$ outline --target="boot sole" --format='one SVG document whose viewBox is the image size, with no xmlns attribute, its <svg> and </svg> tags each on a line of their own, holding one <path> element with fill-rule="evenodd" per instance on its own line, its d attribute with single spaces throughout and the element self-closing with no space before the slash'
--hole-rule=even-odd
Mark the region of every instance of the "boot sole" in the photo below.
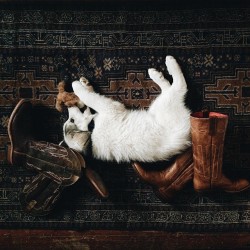
<svg viewBox="0 0 250 250">
<path fill-rule="evenodd" d="M 247 190 L 248 188 L 249 190 L 250 185 L 247 186 L 240 190 L 236 191 L 230 191 L 224 190 L 221 188 L 214 188 L 201 190 L 197 189 L 194 189 L 199 195 L 212 193 L 213 192 L 217 190 L 220 190 L 225 192 L 226 193 L 234 194 L 234 193 L 236 194 Z"/>
</svg>

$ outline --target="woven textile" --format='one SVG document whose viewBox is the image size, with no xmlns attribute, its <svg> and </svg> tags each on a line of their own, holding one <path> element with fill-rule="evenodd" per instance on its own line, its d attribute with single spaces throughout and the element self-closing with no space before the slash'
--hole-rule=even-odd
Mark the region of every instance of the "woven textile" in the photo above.
<svg viewBox="0 0 250 250">
<path fill-rule="evenodd" d="M 4 7 L 0 12 L 0 174 L 0 227 L 14 228 L 115 229 L 138 229 L 171 230 L 175 231 L 246 230 L 250 229 L 250 191 L 233 195 L 220 192 L 204 195 L 199 195 L 193 191 L 191 184 L 178 194 L 173 202 L 164 204 L 156 197 L 148 185 L 139 180 L 129 164 L 120 164 L 97 162 L 92 166 L 102 177 L 110 192 L 110 197 L 102 202 L 89 188 L 84 179 L 65 190 L 58 205 L 52 214 L 44 217 L 33 217 L 22 211 L 18 198 L 19 193 L 26 182 L 31 180 L 33 173 L 22 167 L 8 165 L 6 157 L 9 140 L 7 133 L 8 120 L 14 107 L 21 98 L 27 98 L 32 102 L 37 112 L 34 118 L 38 139 L 58 143 L 62 138 L 62 124 L 67 118 L 67 110 L 60 114 L 55 108 L 55 100 L 57 93 L 57 85 L 63 78 L 69 82 L 83 76 L 87 77 L 98 92 L 124 103 L 130 109 L 146 108 L 159 93 L 159 88 L 149 79 L 147 68 L 154 67 L 166 73 L 164 62 L 166 54 L 173 55 L 181 65 L 188 84 L 189 91 L 186 102 L 193 111 L 198 110 L 202 107 L 207 107 L 211 110 L 228 114 L 229 122 L 226 138 L 223 171 L 232 177 L 244 174 L 248 178 L 250 167 L 250 8 L 182 10 L 133 10 L 92 10 L 81 8 L 61 8 L 56 11 L 34 6 L 23 10 Z"/>
</svg>

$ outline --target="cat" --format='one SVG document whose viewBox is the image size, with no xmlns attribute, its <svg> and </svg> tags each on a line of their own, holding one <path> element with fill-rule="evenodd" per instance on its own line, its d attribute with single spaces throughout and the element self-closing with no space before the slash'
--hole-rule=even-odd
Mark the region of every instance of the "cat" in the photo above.
<svg viewBox="0 0 250 250">
<path fill-rule="evenodd" d="M 94 92 L 88 80 L 83 77 L 78 81 L 74 81 L 72 85 L 74 92 L 79 98 L 86 105 L 96 111 L 96 114 L 92 115 L 88 107 L 83 114 L 77 107 L 72 107 L 68 120 L 64 125 L 64 130 L 74 123 L 74 129 L 80 131 L 87 131 L 87 126 L 92 118 L 94 121 L 94 128 L 91 135 L 92 153 L 94 158 L 107 161 L 126 162 L 134 161 L 149 162 L 167 160 L 183 151 L 191 145 L 190 130 L 190 111 L 185 104 L 185 98 L 187 91 L 187 84 L 180 68 L 176 60 L 171 56 L 167 56 L 165 61 L 169 74 L 172 75 L 173 81 L 172 85 L 162 74 L 155 69 L 151 68 L 148 71 L 150 78 L 161 87 L 161 93 L 151 104 L 148 110 L 132 110 L 126 109 L 122 103 L 118 102 Z M 73 141 L 68 140 L 68 146 L 74 148 Z M 75 149 L 79 151 L 79 147 Z"/>
</svg>

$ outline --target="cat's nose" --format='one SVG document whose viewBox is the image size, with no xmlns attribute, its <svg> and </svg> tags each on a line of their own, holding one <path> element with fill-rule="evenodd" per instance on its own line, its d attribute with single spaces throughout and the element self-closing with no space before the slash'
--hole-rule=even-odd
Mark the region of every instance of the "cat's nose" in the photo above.
<svg viewBox="0 0 250 250">
<path fill-rule="evenodd" d="M 72 117 L 70 120 L 71 123 L 74 123 L 74 119 Z"/>
</svg>

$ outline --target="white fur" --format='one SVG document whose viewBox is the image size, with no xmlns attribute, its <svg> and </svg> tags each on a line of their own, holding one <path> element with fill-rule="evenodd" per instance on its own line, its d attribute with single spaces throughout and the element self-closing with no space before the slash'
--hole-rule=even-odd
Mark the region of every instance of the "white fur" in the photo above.
<svg viewBox="0 0 250 250">
<path fill-rule="evenodd" d="M 103 160 L 122 162 L 137 161 L 151 162 L 161 160 L 166 160 L 184 150 L 190 146 L 190 120 L 189 122 L 190 113 L 189 109 L 185 106 L 184 101 L 185 95 L 187 91 L 187 86 L 183 75 L 180 68 L 175 59 L 171 56 L 166 56 L 166 64 L 169 74 L 173 76 L 173 81 L 172 85 L 165 79 L 161 73 L 154 69 L 148 70 L 151 79 L 159 85 L 161 89 L 161 93 L 150 106 L 148 110 L 127 110 L 124 105 L 111 99 L 93 92 L 88 86 L 85 78 L 81 78 L 81 80 L 73 82 L 72 86 L 75 93 L 87 106 L 95 110 L 97 113 L 94 119 L 95 126 L 91 135 L 92 145 L 92 152 L 94 157 Z M 87 124 L 83 120 L 79 123 Z M 82 124 L 77 125 L 79 129 Z"/>
</svg>

